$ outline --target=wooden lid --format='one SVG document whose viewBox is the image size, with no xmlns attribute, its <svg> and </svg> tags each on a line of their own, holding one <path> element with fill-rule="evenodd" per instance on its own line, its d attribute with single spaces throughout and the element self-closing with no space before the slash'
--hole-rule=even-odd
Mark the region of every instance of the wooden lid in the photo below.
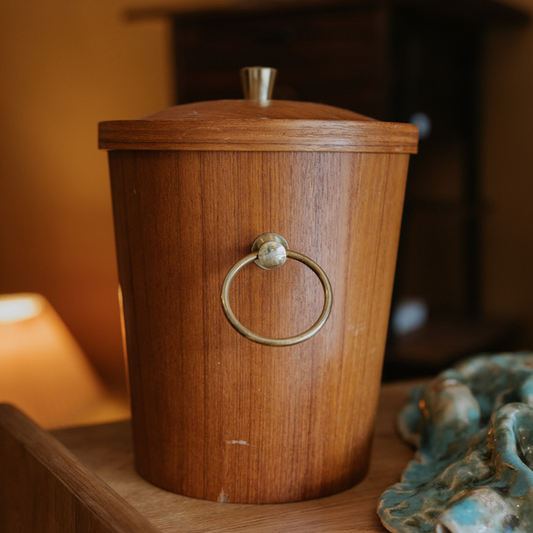
<svg viewBox="0 0 533 533">
<path fill-rule="evenodd" d="M 267 151 L 327 151 L 352 152 L 417 153 L 418 131 L 415 125 L 380 122 L 347 110 L 320 104 L 271 100 L 266 105 L 250 100 L 219 100 L 180 105 L 134 120 L 107 121 L 99 124 L 99 148 L 107 150 Z"/>
</svg>

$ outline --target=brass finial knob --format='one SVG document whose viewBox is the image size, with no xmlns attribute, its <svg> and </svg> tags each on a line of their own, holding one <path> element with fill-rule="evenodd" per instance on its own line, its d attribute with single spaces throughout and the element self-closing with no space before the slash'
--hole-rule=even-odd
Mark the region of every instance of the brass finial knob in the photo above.
<svg viewBox="0 0 533 533">
<path fill-rule="evenodd" d="M 241 79 L 243 87 L 244 98 L 257 102 L 261 105 L 268 105 L 272 95 L 277 70 L 273 68 L 263 67 L 246 67 L 241 69 Z"/>
</svg>

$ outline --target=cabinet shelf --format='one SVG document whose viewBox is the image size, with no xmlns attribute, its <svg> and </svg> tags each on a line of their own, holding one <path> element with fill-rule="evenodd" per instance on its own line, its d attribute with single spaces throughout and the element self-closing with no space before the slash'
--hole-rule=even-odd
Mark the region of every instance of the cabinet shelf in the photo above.
<svg viewBox="0 0 533 533">
<path fill-rule="evenodd" d="M 407 398 L 410 382 L 383 385 L 378 411 L 370 470 L 366 478 L 354 488 L 326 498 L 288 504 L 256 505 L 218 503 L 183 497 L 158 488 L 140 478 L 135 471 L 129 421 L 101 425 L 62 429 L 47 434 L 12 406 L 0 406 L 0 529 L 7 532 L 32 533 L 36 531 L 89 533 L 202 533 L 213 532 L 256 533 L 294 531 L 340 533 L 387 533 L 375 512 L 379 496 L 388 486 L 397 482 L 414 452 L 397 437 L 394 427 L 398 409 Z"/>
</svg>

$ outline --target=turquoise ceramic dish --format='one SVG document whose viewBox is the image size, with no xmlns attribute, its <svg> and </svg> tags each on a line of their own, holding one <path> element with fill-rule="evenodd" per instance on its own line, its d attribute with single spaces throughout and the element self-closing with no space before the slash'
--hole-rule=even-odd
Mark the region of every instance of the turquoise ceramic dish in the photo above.
<svg viewBox="0 0 533 533">
<path fill-rule="evenodd" d="M 425 387 L 413 389 L 408 403 L 399 415 L 399 429 L 404 439 L 418 447 L 415 459 L 408 464 L 401 481 L 387 490 L 380 498 L 378 512 L 385 527 L 393 533 L 435 532 L 440 533 L 533 533 L 533 352 L 473 357 L 442 373 Z"/>
</svg>

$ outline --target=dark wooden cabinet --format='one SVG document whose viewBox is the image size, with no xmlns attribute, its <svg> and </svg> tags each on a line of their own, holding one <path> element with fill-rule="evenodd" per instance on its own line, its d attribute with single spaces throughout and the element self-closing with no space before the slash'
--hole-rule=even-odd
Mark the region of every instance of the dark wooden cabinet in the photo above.
<svg viewBox="0 0 533 533">
<path fill-rule="evenodd" d="M 386 54 L 387 12 L 375 4 L 359 8 L 339 7 L 248 12 L 249 11 L 188 14 L 174 16 L 174 46 L 177 68 L 177 99 L 181 104 L 192 101 L 243 97 L 237 72 L 242 66 L 253 65 L 273 66 L 279 70 L 274 93 L 274 99 L 299 100 L 324 103 L 351 109 L 358 108 L 358 112 L 373 116 L 385 117 L 388 113 L 387 100 L 388 71 Z"/>
<path fill-rule="evenodd" d="M 224 9 L 183 12 L 179 10 L 137 10 L 130 13 L 131 17 L 164 16 L 172 19 L 176 73 L 176 102 L 183 103 L 194 101 L 242 97 L 238 72 L 241 67 L 254 65 L 271 66 L 279 70 L 273 98 L 319 102 L 350 109 L 381 120 L 416 123 L 421 126 L 420 153 L 411 160 L 399 254 L 394 297 L 396 303 L 409 296 L 425 302 L 432 319 L 445 322 L 446 336 L 453 335 L 455 322 L 461 331 L 483 331 L 474 339 L 464 343 L 464 334 L 457 333 L 457 347 L 447 345 L 451 360 L 472 350 L 513 348 L 508 323 L 483 325 L 481 285 L 482 271 L 480 252 L 483 206 L 478 158 L 481 88 L 479 74 L 483 50 L 483 39 L 489 27 L 499 24 L 519 24 L 529 21 L 526 14 L 500 1 L 492 0 L 387 0 L 317 1 L 308 0 L 279 3 L 252 1 L 231 5 Z M 429 355 L 442 346 L 442 327 L 441 323 L 422 345 Z M 409 342 L 407 336 L 398 343 L 408 343 L 399 350 L 402 360 L 409 357 Z M 395 357 L 396 338 L 391 337 L 391 358 Z M 420 365 L 421 356 L 415 356 L 414 365 Z"/>
</svg>

